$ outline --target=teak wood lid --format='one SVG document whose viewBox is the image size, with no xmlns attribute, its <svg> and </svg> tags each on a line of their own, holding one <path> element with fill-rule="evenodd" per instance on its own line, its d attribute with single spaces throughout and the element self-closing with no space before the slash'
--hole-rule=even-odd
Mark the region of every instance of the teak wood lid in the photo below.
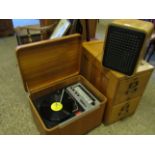
<svg viewBox="0 0 155 155">
<path fill-rule="evenodd" d="M 81 36 L 78 34 L 73 34 L 75 35 L 71 35 L 56 39 L 49 40 L 23 45 L 17 47 L 16 52 L 17 57 L 22 78 L 25 89 L 25 90 L 30 92 L 42 89 L 48 87 L 48 85 L 75 75 L 79 74 L 80 68 L 81 43 Z"/>
</svg>

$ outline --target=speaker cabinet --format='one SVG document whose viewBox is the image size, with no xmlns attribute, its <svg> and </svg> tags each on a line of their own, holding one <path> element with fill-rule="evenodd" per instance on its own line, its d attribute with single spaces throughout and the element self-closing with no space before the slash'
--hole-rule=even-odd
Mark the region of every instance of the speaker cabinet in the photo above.
<svg viewBox="0 0 155 155">
<path fill-rule="evenodd" d="M 143 21 L 141 20 L 116 20 L 109 24 L 107 31 L 104 49 L 104 53 L 102 63 L 105 67 L 112 69 L 127 75 L 130 76 L 134 73 L 137 67 L 138 63 L 143 57 L 150 39 L 153 30 L 153 26 L 152 23 Z"/>
</svg>

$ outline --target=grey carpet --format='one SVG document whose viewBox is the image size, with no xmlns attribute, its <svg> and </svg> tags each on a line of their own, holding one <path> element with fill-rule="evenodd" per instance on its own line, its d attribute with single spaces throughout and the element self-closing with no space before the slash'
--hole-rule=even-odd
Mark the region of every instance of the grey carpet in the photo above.
<svg viewBox="0 0 155 155">
<path fill-rule="evenodd" d="M 5 38 L 1 38 L 0 41 L 0 134 L 40 134 L 33 120 L 28 102 L 22 83 L 18 68 L 15 52 L 16 42 L 16 37 L 9 37 Z M 150 80 L 136 112 L 134 115 L 123 120 L 108 126 L 105 126 L 102 124 L 98 127 L 87 134 L 155 134 L 155 71 Z M 102 26 L 98 27 L 97 35 L 100 36 L 99 34 L 102 32 Z M 151 63 L 155 65 L 155 56 L 153 56 L 151 62 Z"/>
</svg>

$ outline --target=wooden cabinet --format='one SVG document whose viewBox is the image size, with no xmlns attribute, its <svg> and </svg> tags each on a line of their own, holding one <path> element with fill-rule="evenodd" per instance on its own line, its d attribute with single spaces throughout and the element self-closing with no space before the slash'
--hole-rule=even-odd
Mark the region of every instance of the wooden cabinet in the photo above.
<svg viewBox="0 0 155 155">
<path fill-rule="evenodd" d="M 113 123 L 128 116 L 129 116 L 135 112 L 139 103 L 140 102 L 141 96 L 134 98 L 130 100 L 128 100 L 119 104 L 118 104 L 115 106 L 113 106 L 110 104 L 107 105 L 106 112 L 103 119 L 104 123 L 107 124 Z"/>
<path fill-rule="evenodd" d="M 115 98 L 113 102 L 113 104 L 118 104 L 129 99 L 142 95 L 144 91 L 149 79 L 151 74 L 151 70 L 148 70 L 149 68 L 146 70 L 144 70 L 144 67 L 142 72 L 138 72 L 138 73 L 131 77 L 127 77 L 122 80 L 118 81 L 118 85 L 115 93 L 116 94 Z M 149 65 L 144 61 L 141 67 L 147 65 Z"/>
<path fill-rule="evenodd" d="M 130 77 L 120 73 L 107 68 L 103 67 L 102 62 L 103 53 L 103 49 L 104 43 L 101 41 L 92 41 L 88 43 L 83 43 L 82 63 L 81 68 L 81 74 L 85 77 L 99 90 L 108 98 L 108 104 L 106 109 L 106 113 L 103 120 L 107 124 L 109 124 L 127 116 L 128 116 L 128 114 L 124 114 L 120 117 L 116 117 L 115 113 L 117 110 L 119 106 L 123 105 L 127 102 L 134 100 L 134 101 L 135 102 L 130 103 L 132 106 L 131 110 L 129 110 L 129 114 L 133 113 L 135 111 L 140 99 L 135 100 L 133 99 L 136 98 L 141 98 L 144 92 L 154 67 L 146 62 L 147 61 L 142 61 L 140 65 L 138 67 L 136 71 L 136 73 L 131 76 Z"/>
<path fill-rule="evenodd" d="M 7 36 L 15 34 L 14 33 L 14 31 L 12 21 L 11 19 L 0 19 L 0 37 L 4 37 Z"/>
</svg>

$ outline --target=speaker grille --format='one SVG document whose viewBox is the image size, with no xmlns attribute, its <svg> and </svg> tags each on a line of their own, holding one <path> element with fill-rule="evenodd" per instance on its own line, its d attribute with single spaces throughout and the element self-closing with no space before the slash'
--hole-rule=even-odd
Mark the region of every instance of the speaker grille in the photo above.
<svg viewBox="0 0 155 155">
<path fill-rule="evenodd" d="M 135 67 L 145 38 L 145 33 L 137 31 L 124 28 L 116 26 L 111 25 L 108 29 L 107 39 L 106 40 L 104 53 L 103 62 L 102 62 L 104 66 L 128 75 L 132 75 L 133 72 Z"/>
</svg>

